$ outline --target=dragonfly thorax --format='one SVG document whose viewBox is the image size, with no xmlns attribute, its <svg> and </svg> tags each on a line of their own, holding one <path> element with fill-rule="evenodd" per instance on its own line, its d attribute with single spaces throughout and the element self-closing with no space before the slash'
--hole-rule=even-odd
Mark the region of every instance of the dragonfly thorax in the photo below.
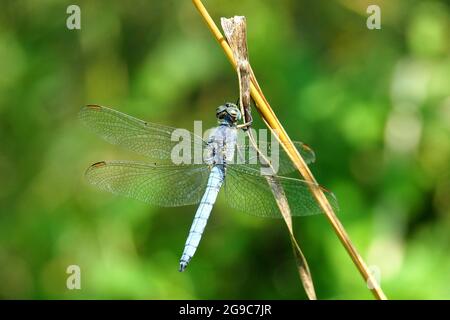
<svg viewBox="0 0 450 320">
<path fill-rule="evenodd" d="M 218 127 L 214 128 L 210 135 L 208 139 L 207 146 L 205 161 L 207 163 L 210 165 L 225 165 L 229 162 L 233 160 L 237 139 L 237 130 L 236 126 L 224 125 L 219 125 Z"/>
</svg>

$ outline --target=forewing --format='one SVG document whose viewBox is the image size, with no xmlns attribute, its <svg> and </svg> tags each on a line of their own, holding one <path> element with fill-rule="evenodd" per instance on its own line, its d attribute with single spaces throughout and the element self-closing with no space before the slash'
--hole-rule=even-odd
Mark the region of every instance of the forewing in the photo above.
<svg viewBox="0 0 450 320">
<path fill-rule="evenodd" d="M 95 164 L 88 168 L 85 174 L 88 182 L 100 189 L 114 194 L 121 195 L 156 205 L 166 207 L 170 207 L 197 204 L 200 201 L 206 187 L 210 170 L 207 166 L 201 165 L 154 165 L 145 163 L 130 161 L 103 161 Z"/>
<path fill-rule="evenodd" d="M 81 109 L 79 116 L 80 120 L 88 126 L 93 131 L 108 142 L 148 157 L 153 160 L 163 161 L 165 163 L 171 163 L 171 154 L 173 149 L 180 141 L 172 141 L 172 133 L 177 129 L 171 127 L 146 122 L 117 111 L 104 107 L 96 105 L 89 105 Z M 202 138 L 184 129 L 177 130 L 183 130 L 183 137 L 188 139 L 191 147 L 203 152 L 205 143 Z"/>
<path fill-rule="evenodd" d="M 271 144 L 266 142 L 258 142 L 258 151 L 252 144 L 247 144 L 243 146 L 238 145 L 235 155 L 235 160 L 234 164 L 239 164 L 244 165 L 250 169 L 259 170 L 261 165 L 265 163 L 264 159 L 268 159 L 272 163 L 277 175 L 285 175 L 295 171 L 296 169 L 293 163 L 281 145 L 278 145 L 278 148 L 273 148 Z M 315 153 L 309 146 L 299 141 L 294 141 L 293 144 L 307 164 L 315 163 Z M 276 160 L 279 166 L 275 163 Z"/>
<path fill-rule="evenodd" d="M 277 204 L 273 190 L 270 186 L 268 179 L 276 179 L 277 183 L 281 186 L 288 203 L 292 216 L 304 216 L 322 213 L 322 211 L 311 192 L 309 188 L 321 188 L 335 210 L 338 210 L 337 200 L 332 193 L 319 186 L 316 186 L 302 180 L 276 176 L 269 177 L 260 175 L 258 171 L 242 166 L 229 166 L 226 171 L 225 190 L 228 203 L 234 208 L 252 215 L 263 217 L 282 218 L 281 213 Z"/>
</svg>

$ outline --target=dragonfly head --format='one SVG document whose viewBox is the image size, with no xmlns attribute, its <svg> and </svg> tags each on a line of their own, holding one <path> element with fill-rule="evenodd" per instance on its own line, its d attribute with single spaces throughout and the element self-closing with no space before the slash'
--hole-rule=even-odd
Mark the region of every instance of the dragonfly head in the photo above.
<svg viewBox="0 0 450 320">
<path fill-rule="evenodd" d="M 231 125 L 233 125 L 237 122 L 241 120 L 241 113 L 237 106 L 235 104 L 227 102 L 223 105 L 219 106 L 216 111 L 216 116 L 219 121 L 219 123 L 225 123 Z"/>
</svg>

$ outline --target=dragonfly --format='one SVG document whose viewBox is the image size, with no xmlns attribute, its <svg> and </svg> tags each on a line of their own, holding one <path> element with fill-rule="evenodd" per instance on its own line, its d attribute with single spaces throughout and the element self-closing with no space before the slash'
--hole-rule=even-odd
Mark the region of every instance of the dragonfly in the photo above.
<svg viewBox="0 0 450 320">
<path fill-rule="evenodd" d="M 234 103 L 226 103 L 217 108 L 216 113 L 218 124 L 206 139 L 186 130 L 192 145 L 204 151 L 201 161 L 190 163 L 173 163 L 173 151 L 179 142 L 173 139 L 176 128 L 144 121 L 106 107 L 95 105 L 84 106 L 79 113 L 79 118 L 89 129 L 108 142 L 146 157 L 147 161 L 114 160 L 97 162 L 90 166 L 84 173 L 88 183 L 102 190 L 162 207 L 172 207 L 199 204 L 190 229 L 179 264 L 179 272 L 184 271 L 197 250 L 211 212 L 220 190 L 224 189 L 226 203 L 238 211 L 261 217 L 282 218 L 280 209 L 273 195 L 272 190 L 261 170 L 268 163 L 250 161 L 250 156 L 242 161 L 232 161 L 238 154 L 244 159 L 255 146 L 238 144 L 237 137 L 239 129 L 237 124 L 241 119 L 241 113 Z M 292 216 L 304 216 L 322 213 L 310 190 L 313 187 L 321 188 L 334 208 L 337 209 L 337 201 L 332 192 L 303 180 L 282 176 L 294 172 L 295 168 L 286 153 L 280 147 L 278 171 L 271 173 L 282 188 Z M 307 163 L 312 163 L 315 159 L 314 151 L 306 145 L 300 142 L 293 143 Z"/>
</svg>

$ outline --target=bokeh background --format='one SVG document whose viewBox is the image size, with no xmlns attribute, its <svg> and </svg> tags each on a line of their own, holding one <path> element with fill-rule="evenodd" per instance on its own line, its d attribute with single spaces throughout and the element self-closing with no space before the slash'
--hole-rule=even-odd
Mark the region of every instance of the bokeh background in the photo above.
<svg viewBox="0 0 450 320">
<path fill-rule="evenodd" d="M 204 120 L 204 127 L 215 125 L 214 108 L 226 100 L 235 101 L 238 93 L 235 74 L 190 1 L 75 1 L 81 8 L 81 30 L 66 29 L 66 8 L 74 1 L 46 0 L 1 1 L 0 22 L 0 298 L 74 299 L 87 298 L 174 299 L 262 298 L 281 299 L 302 299 L 306 297 L 298 279 L 289 239 L 282 221 L 250 217 L 230 209 L 221 197 L 213 212 L 198 251 L 185 273 L 178 273 L 178 262 L 196 207 L 159 208 L 97 191 L 84 182 L 83 172 L 91 163 L 106 159 L 135 159 L 134 155 L 107 144 L 84 128 L 76 118 L 80 107 L 89 103 L 102 104 L 149 121 L 192 129 L 194 120 Z M 266 95 L 291 138 L 308 143 L 316 151 L 317 161 L 311 168 L 319 181 L 337 195 L 340 205 L 339 216 L 360 253 L 374 270 L 380 270 L 382 287 L 390 299 L 450 299 L 450 90 L 449 3 L 444 1 L 374 1 L 209 0 L 204 3 L 217 23 L 221 16 L 246 15 L 248 23 L 248 41 L 252 66 Z M 371 294 L 323 215 L 296 219 L 294 227 L 311 269 L 319 299 L 372 299 Z M 367 30 L 367 5 L 376 4 L 382 8 L 382 30 Z M 66 268 L 73 263 L 81 267 L 81 290 L 66 289 Z"/>
</svg>

